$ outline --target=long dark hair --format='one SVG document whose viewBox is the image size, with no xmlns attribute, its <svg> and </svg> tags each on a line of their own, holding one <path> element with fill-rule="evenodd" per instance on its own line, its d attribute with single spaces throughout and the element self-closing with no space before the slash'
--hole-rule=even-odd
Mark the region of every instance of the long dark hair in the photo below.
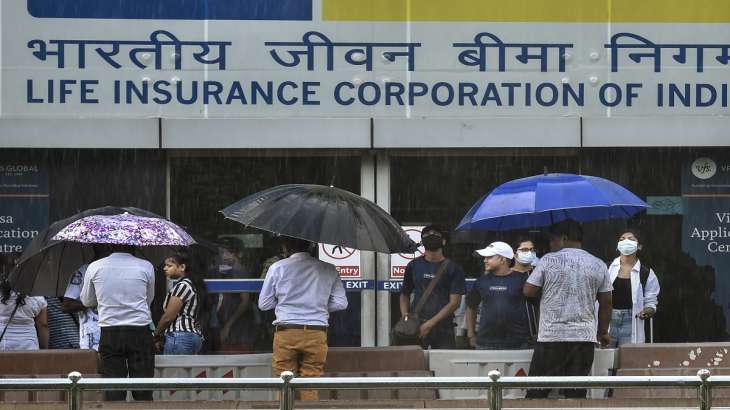
<svg viewBox="0 0 730 410">
<path fill-rule="evenodd" d="M 205 264 L 200 262 L 199 263 L 199 258 L 192 258 L 188 253 L 182 252 L 178 252 L 165 258 L 171 260 L 178 265 L 185 265 L 185 278 L 188 278 L 192 283 L 198 297 L 198 310 L 196 313 L 196 319 L 201 320 L 208 311 L 208 296 L 207 287 L 203 279 L 202 275 L 205 270 Z"/>
<path fill-rule="evenodd" d="M 8 300 L 10 299 L 12 290 L 9 282 L 5 276 L 0 282 L 0 303 L 7 305 Z M 16 305 L 21 306 L 25 304 L 25 299 L 26 295 L 18 293 L 16 297 Z"/>
</svg>

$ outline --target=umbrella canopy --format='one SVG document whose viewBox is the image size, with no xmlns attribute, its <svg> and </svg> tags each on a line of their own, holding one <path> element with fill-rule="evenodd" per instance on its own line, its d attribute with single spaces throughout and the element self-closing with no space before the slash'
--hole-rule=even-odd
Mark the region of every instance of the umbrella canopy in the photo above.
<svg viewBox="0 0 730 410">
<path fill-rule="evenodd" d="M 545 174 L 511 181 L 499 186 L 479 200 L 467 213 L 456 228 L 458 230 L 489 230 L 502 231 L 547 226 L 568 219 L 572 219 L 581 222 L 603 219 L 618 218 L 628 218 L 650 206 L 623 187 L 611 181 L 598 177 L 569 174 Z"/>
<path fill-rule="evenodd" d="M 417 246 L 389 214 L 372 202 L 348 191 L 328 186 L 299 184 L 277 186 L 251 195 L 227 207 L 221 211 L 226 217 L 248 226 L 279 234 L 317 242 L 385 253 L 412 252 Z"/>
<path fill-rule="evenodd" d="M 55 235 L 52 240 L 59 240 L 86 243 L 140 246 L 187 246 L 197 243 L 190 235 L 174 223 L 165 219 L 146 217 L 125 213 L 117 215 L 94 215 L 85 217 L 70 224 Z"/>
<path fill-rule="evenodd" d="M 74 242 L 61 241 L 52 239 L 58 232 L 73 222 L 87 216 L 94 215 L 110 215 L 128 213 L 136 215 L 161 218 L 159 215 L 139 208 L 129 207 L 105 206 L 84 211 L 67 218 L 55 222 L 38 234 L 25 249 L 17 265 L 8 278 L 12 288 L 16 291 L 35 296 L 58 296 L 63 295 L 71 277 L 79 267 L 90 262 L 94 259 L 93 245 Z"/>
</svg>

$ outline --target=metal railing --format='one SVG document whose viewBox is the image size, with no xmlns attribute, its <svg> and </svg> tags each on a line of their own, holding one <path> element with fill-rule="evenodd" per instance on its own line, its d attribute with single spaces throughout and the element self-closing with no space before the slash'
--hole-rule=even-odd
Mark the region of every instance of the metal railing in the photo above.
<svg viewBox="0 0 730 410">
<path fill-rule="evenodd" d="M 291 372 L 283 372 L 280 378 L 124 378 L 83 378 L 79 372 L 71 372 L 66 379 L 0 379 L 0 391 L 67 391 L 68 410 L 81 410 L 82 392 L 87 391 L 165 390 L 169 389 L 188 390 L 251 389 L 279 391 L 280 410 L 292 410 L 294 406 L 294 395 L 297 390 L 346 389 L 449 388 L 454 389 L 482 389 L 487 391 L 490 410 L 502 410 L 502 393 L 504 389 L 555 388 L 696 388 L 699 410 L 710 410 L 712 405 L 712 389 L 716 387 L 730 387 L 730 376 L 710 376 L 709 369 L 698 370 L 697 376 L 594 376 L 538 377 L 501 377 L 501 372 L 494 370 L 489 372 L 488 377 L 352 377 L 295 378 Z"/>
</svg>

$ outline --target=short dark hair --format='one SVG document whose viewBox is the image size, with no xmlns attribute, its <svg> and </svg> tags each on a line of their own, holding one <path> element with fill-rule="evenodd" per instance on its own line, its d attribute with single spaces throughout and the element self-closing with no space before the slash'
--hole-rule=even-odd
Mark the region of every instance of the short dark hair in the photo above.
<svg viewBox="0 0 730 410">
<path fill-rule="evenodd" d="M 280 243 L 286 246 L 287 250 L 292 253 L 299 252 L 308 252 L 311 246 L 311 242 L 303 239 L 285 236 L 280 236 Z"/>
<path fill-rule="evenodd" d="M 574 220 L 570 219 L 566 219 L 566 220 L 556 223 L 550 226 L 549 233 L 554 236 L 566 236 L 569 240 L 578 242 L 582 242 L 583 238 L 583 231 L 582 227 L 580 223 Z"/>
<path fill-rule="evenodd" d="M 534 245 L 535 245 L 535 241 L 530 237 L 526 236 L 520 236 L 514 241 L 513 245 L 513 249 L 518 249 L 520 245 L 524 242 L 530 242 Z"/>
<path fill-rule="evenodd" d="M 429 225 L 424 227 L 421 231 L 421 236 L 424 236 L 425 233 L 430 231 L 434 231 L 438 233 L 445 239 L 448 241 L 448 230 L 443 227 L 439 225 Z"/>
<path fill-rule="evenodd" d="M 641 239 L 641 235 L 639 229 L 637 228 L 632 227 L 630 228 L 622 229 L 616 236 L 620 238 L 624 233 L 630 233 L 637 239 L 638 243 L 642 243 Z"/>
</svg>

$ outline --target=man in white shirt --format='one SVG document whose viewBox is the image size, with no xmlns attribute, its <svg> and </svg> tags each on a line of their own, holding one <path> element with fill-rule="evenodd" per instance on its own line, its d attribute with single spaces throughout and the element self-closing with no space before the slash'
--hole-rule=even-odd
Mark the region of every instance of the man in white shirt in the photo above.
<svg viewBox="0 0 730 410">
<path fill-rule="evenodd" d="M 149 327 L 151 320 L 150 305 L 154 296 L 154 269 L 151 262 L 132 256 L 133 248 L 118 245 L 111 255 L 91 263 L 85 272 L 80 298 L 84 306 L 98 308 L 99 320 L 98 324 L 101 330 L 99 349 L 101 360 L 101 374 L 105 377 L 119 378 L 128 377 L 154 377 L 154 361 L 152 333 Z M 124 400 L 127 396 L 125 391 L 110 391 L 106 393 L 107 400 Z M 152 391 L 133 391 L 134 400 L 152 400 Z"/>
<path fill-rule="evenodd" d="M 273 323 L 275 330 L 273 345 L 272 366 L 276 376 L 287 370 L 293 372 L 300 377 L 317 377 L 323 374 L 328 349 L 327 340 L 327 331 L 329 312 L 347 309 L 348 303 L 345 292 L 338 273 L 334 266 L 312 257 L 307 252 L 311 242 L 293 238 L 281 237 L 283 253 L 290 256 L 271 265 L 266 276 L 259 298 L 259 308 L 263 311 L 274 309 L 276 318 Z M 317 391 L 301 391 L 301 400 L 316 400 L 318 396 Z"/>
</svg>

